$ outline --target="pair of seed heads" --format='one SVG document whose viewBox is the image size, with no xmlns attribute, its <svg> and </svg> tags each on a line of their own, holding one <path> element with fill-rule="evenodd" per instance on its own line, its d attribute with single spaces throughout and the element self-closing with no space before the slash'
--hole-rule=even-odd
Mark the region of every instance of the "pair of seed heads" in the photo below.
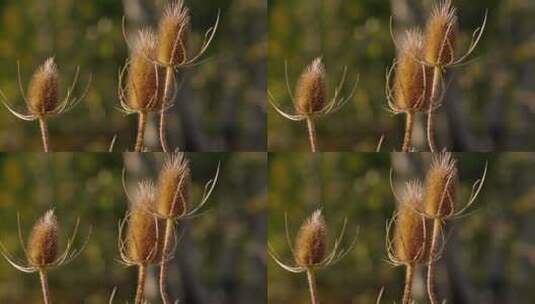
<svg viewBox="0 0 535 304">
<path fill-rule="evenodd" d="M 210 196 L 217 182 L 219 171 L 219 165 L 213 179 L 206 184 L 201 200 L 196 206 L 191 206 L 191 177 L 189 163 L 183 153 L 173 153 L 165 162 L 159 173 L 156 185 L 151 181 L 143 181 L 139 183 L 132 197 L 124 188 L 130 202 L 130 209 L 125 217 L 119 224 L 119 232 L 118 245 L 122 263 L 126 265 L 146 265 L 164 262 L 173 258 L 174 249 L 166 252 L 164 257 L 161 251 L 164 237 L 159 228 L 162 220 L 169 220 L 179 221 L 196 215 L 205 204 Z M 126 235 L 123 237 L 123 231 L 126 224 Z M 177 239 L 175 234 L 174 247 L 176 247 Z"/>
<path fill-rule="evenodd" d="M 277 112 L 287 119 L 295 121 L 300 121 L 309 118 L 321 117 L 337 111 L 353 97 L 358 84 L 358 77 L 349 95 L 346 97 L 341 96 L 341 92 L 344 86 L 347 75 L 347 67 L 344 68 L 341 79 L 334 91 L 333 97 L 329 99 L 327 91 L 326 78 L 326 70 L 321 58 L 316 58 L 301 74 L 295 87 L 295 93 L 292 93 L 288 78 L 287 64 L 285 64 L 286 84 L 287 90 L 295 109 L 295 113 L 287 113 L 278 106 L 272 94 L 268 90 L 269 101 Z"/>
<path fill-rule="evenodd" d="M 475 201 L 483 185 L 486 175 L 487 168 L 486 165 L 482 177 L 474 183 L 467 203 L 463 206 L 459 205 L 457 192 L 458 174 L 456 161 L 450 153 L 442 153 L 433 158 L 432 164 L 426 174 L 424 184 L 418 180 L 408 181 L 400 195 L 394 193 L 399 206 L 391 220 L 387 222 L 386 228 L 387 232 L 386 245 L 389 261 L 394 265 L 415 265 L 439 260 L 442 250 L 431 252 L 431 229 L 434 219 L 443 222 L 462 216 Z M 393 236 L 391 236 L 392 225 L 394 230 Z"/>
<path fill-rule="evenodd" d="M 59 244 L 60 227 L 56 216 L 53 210 L 48 210 L 41 218 L 37 220 L 32 229 L 26 245 L 24 244 L 21 226 L 20 216 L 17 217 L 19 236 L 18 234 L 20 244 L 25 254 L 25 261 L 19 259 L 13 256 L 9 253 L 4 245 L 0 241 L 0 252 L 5 259 L 14 267 L 20 271 L 28 273 L 43 271 L 61 266 L 69 263 L 77 257 L 85 247 L 89 238 L 89 235 L 83 245 L 78 249 L 74 249 L 73 247 L 78 231 L 80 219 L 77 220 L 72 233 L 68 239 L 65 249 L 60 253 Z"/>
<path fill-rule="evenodd" d="M 123 31 L 124 37 L 131 51 L 131 55 L 124 66 L 119 72 L 118 93 L 122 112 L 129 114 L 141 112 L 145 113 L 166 110 L 173 106 L 170 102 L 174 98 L 165 95 L 166 77 L 166 67 L 175 70 L 192 66 L 203 56 L 213 39 L 219 23 L 219 12 L 214 26 L 207 30 L 199 51 L 194 55 L 188 54 L 187 46 L 191 27 L 189 9 L 184 5 L 183 1 L 179 0 L 171 3 L 166 9 L 159 21 L 157 33 L 149 28 L 144 28 L 138 31 L 135 41 L 131 44 L 126 34 L 125 22 L 123 18 Z M 174 72 L 172 75 L 174 83 Z M 124 79 L 126 73 L 126 84 Z"/>
<path fill-rule="evenodd" d="M 80 97 L 76 98 L 72 96 L 73 92 L 77 85 L 79 77 L 79 67 L 76 68 L 75 74 L 71 85 L 68 89 L 65 97 L 61 101 L 59 90 L 59 70 L 54 58 L 52 57 L 46 60 L 34 73 L 28 85 L 27 93 L 25 93 L 22 84 L 20 73 L 20 66 L 17 62 L 18 76 L 18 81 L 20 93 L 26 104 L 26 112 L 20 112 L 16 110 L 9 104 L 8 99 L 4 93 L 0 91 L 0 95 L 2 102 L 11 113 L 22 120 L 31 121 L 38 119 L 59 115 L 69 111 L 77 105 L 87 94 L 91 81 L 91 76 L 83 93 Z"/>
<path fill-rule="evenodd" d="M 486 25 L 487 15 L 486 13 L 482 25 L 474 31 L 468 49 L 464 55 L 458 56 L 456 45 L 458 33 L 458 19 L 456 10 L 453 6 L 451 0 L 442 0 L 436 5 L 427 21 L 423 33 L 419 28 L 406 30 L 403 37 L 398 41 L 391 30 L 391 35 L 397 50 L 397 57 L 392 66 L 387 70 L 385 87 L 388 106 L 393 113 L 411 113 L 433 111 L 440 107 L 445 85 L 442 81 L 435 83 L 436 79 L 433 74 L 435 68 L 442 71 L 462 64 L 474 51 L 480 40 Z M 393 84 L 391 79 L 394 73 Z M 436 94 L 440 90 L 441 94 Z"/>
<path fill-rule="evenodd" d="M 357 238 L 358 232 L 349 246 L 345 248 L 341 247 L 347 225 L 347 219 L 345 219 L 340 232 L 333 244 L 332 248 L 328 251 L 328 229 L 324 218 L 320 210 L 316 210 L 301 226 L 295 240 L 295 246 L 292 245 L 291 237 L 288 229 L 287 216 L 285 216 L 285 224 L 286 238 L 295 263 L 285 263 L 275 252 L 268 243 L 268 252 L 275 262 L 281 267 L 289 272 L 298 273 L 324 268 L 333 265 L 339 261 L 353 249 Z"/>
</svg>

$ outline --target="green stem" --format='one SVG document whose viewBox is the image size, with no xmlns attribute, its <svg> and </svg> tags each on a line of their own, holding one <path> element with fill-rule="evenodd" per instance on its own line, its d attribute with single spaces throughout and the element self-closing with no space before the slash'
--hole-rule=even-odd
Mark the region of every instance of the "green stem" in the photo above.
<svg viewBox="0 0 535 304">
<path fill-rule="evenodd" d="M 44 304 L 48 304 L 51 303 L 49 290 L 46 273 L 44 270 L 39 270 L 39 274 L 41 287 L 43 296 L 43 300 Z"/>
<path fill-rule="evenodd" d="M 314 121 L 312 117 L 307 117 L 306 120 L 307 124 L 307 128 L 308 132 L 309 140 L 312 152 L 317 152 L 317 141 L 315 125 Z"/>
<path fill-rule="evenodd" d="M 40 128 L 43 145 L 44 152 L 49 152 L 49 138 L 48 129 L 45 117 L 38 117 Z"/>
<path fill-rule="evenodd" d="M 311 304 L 319 304 L 319 300 L 317 294 L 317 290 L 315 278 L 313 270 L 309 269 L 306 272 L 307 276 L 307 280 L 308 282 L 311 300 Z"/>
</svg>

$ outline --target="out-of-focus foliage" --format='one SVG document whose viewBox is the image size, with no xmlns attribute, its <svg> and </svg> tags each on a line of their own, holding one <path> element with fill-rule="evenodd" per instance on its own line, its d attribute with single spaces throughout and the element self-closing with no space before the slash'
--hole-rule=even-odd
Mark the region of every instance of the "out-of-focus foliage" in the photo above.
<svg viewBox="0 0 535 304">
<path fill-rule="evenodd" d="M 345 65 L 353 78 L 360 73 L 360 85 L 354 98 L 337 113 L 317 123 L 320 151 L 374 151 L 382 134 L 386 137 L 383 150 L 400 150 L 403 125 L 402 115 L 394 116 L 386 110 L 385 89 L 385 72 L 395 56 L 395 48 L 389 34 L 389 18 L 393 14 L 395 34 L 414 26 L 423 26 L 425 17 L 431 10 L 434 0 L 363 0 L 355 1 L 333 0 L 296 0 L 292 1 L 269 0 L 269 23 L 268 88 L 284 109 L 293 109 L 286 89 L 284 67 L 284 60 L 288 59 L 290 86 L 294 84 L 301 70 L 316 57 L 322 56 L 326 64 L 330 90 L 333 91 Z M 452 2 L 458 9 L 460 24 L 459 55 L 466 49 L 473 30 L 481 24 L 486 8 L 489 12 L 486 31 L 472 58 L 476 60 L 453 70 L 449 78 L 445 103 L 436 116 L 438 146 L 457 151 L 531 151 L 535 146 L 533 142 L 535 93 L 533 17 L 535 10 L 535 1 L 501 1 L 473 0 Z M 287 121 L 272 109 L 268 113 L 268 146 L 271 151 L 308 149 L 304 124 Z M 417 150 L 426 151 L 424 132 L 425 116 L 418 116 L 414 138 Z M 350 90 L 349 82 L 343 92 L 346 96 Z"/>
<path fill-rule="evenodd" d="M 426 153 L 407 156 L 400 153 L 360 154 L 342 153 L 317 155 L 294 153 L 270 154 L 269 171 L 269 217 L 268 240 L 278 254 L 293 262 L 284 234 L 284 212 L 288 213 L 290 234 L 295 236 L 301 222 L 317 208 L 322 208 L 326 217 L 331 243 L 341 227 L 344 216 L 350 220 L 345 244 L 353 238 L 355 226 L 361 227 L 357 243 L 351 252 L 337 264 L 317 273 L 318 287 L 321 303 L 356 303 L 360 304 L 375 303 L 380 288 L 384 286 L 385 292 L 382 303 L 400 302 L 404 275 L 403 268 L 395 268 L 386 262 L 385 241 L 385 221 L 391 217 L 395 207 L 395 200 L 389 186 L 389 169 L 394 168 L 394 188 L 399 191 L 403 181 L 422 177 L 431 160 L 431 155 Z M 531 176 L 535 166 L 535 158 L 530 154 L 515 153 L 495 154 L 480 154 L 461 153 L 457 155 L 460 178 L 459 204 L 466 202 L 473 183 L 481 176 L 486 160 L 489 164 L 487 178 L 480 196 L 467 215 L 449 224 L 446 249 L 438 267 L 438 293 L 450 303 L 532 303 L 535 297 L 531 283 L 535 278 L 535 240 L 534 227 L 535 205 L 532 200 L 535 190 Z M 270 303 L 307 303 L 309 299 L 305 275 L 288 273 L 270 260 L 268 264 L 268 297 Z M 416 303 L 426 303 L 424 268 L 419 268 L 414 283 L 414 292 Z"/>
<path fill-rule="evenodd" d="M 121 182 L 121 172 L 124 165 L 127 172 L 127 186 L 132 192 L 137 180 L 154 177 L 163 160 L 162 154 L 148 154 L 142 158 L 134 154 L 113 154 L 66 153 L 52 155 L 34 154 L 0 155 L 0 239 L 11 253 L 23 258 L 23 252 L 17 237 L 17 211 L 21 214 L 23 234 L 26 238 L 33 222 L 50 208 L 54 208 L 64 232 L 69 234 L 77 217 L 81 220 L 80 240 L 86 237 L 90 226 L 94 229 L 87 246 L 80 256 L 70 264 L 49 271 L 49 281 L 53 300 L 57 303 L 107 303 L 113 287 L 118 287 L 115 303 L 132 302 L 136 279 L 136 268 L 127 268 L 118 262 L 117 235 L 118 221 L 124 216 L 128 206 Z M 193 203 L 197 204 L 206 182 L 212 178 L 220 160 L 221 168 L 219 180 L 211 197 L 199 215 L 188 219 L 179 225 L 180 242 L 169 272 L 170 291 L 174 298 L 191 303 L 250 303 L 265 294 L 265 244 L 266 226 L 265 205 L 266 193 L 265 186 L 266 158 L 264 154 L 253 153 L 233 154 L 193 153 L 187 155 L 191 162 L 193 186 L 192 191 Z M 42 301 L 37 275 L 21 273 L 13 268 L 2 258 L 0 262 L 0 299 L 2 303 L 38 303 Z M 146 298 L 155 304 L 159 301 L 157 293 L 157 268 L 150 269 Z"/>
<path fill-rule="evenodd" d="M 0 64 L 2 68 L 0 87 L 6 94 L 11 104 L 21 111 L 25 107 L 17 83 L 17 60 L 20 60 L 23 86 L 25 90 L 31 73 L 49 56 L 55 56 L 60 69 L 62 93 L 70 85 L 76 65 L 81 67 L 81 81 L 75 95 L 80 95 L 89 75 L 93 74 L 93 81 L 87 97 L 73 111 L 49 121 L 52 149 L 58 151 L 103 151 L 107 149 L 114 135 L 118 135 L 116 150 L 132 150 L 136 121 L 134 116 L 125 117 L 118 109 L 117 85 L 119 68 L 125 64 L 128 52 L 121 30 L 121 17 L 126 16 L 128 33 L 132 42 L 135 30 L 144 26 L 155 26 L 166 0 L 108 0 L 86 1 L 64 0 L 52 1 L 10 0 L 0 2 Z M 254 0 L 185 1 L 191 12 L 192 19 L 191 54 L 198 48 L 206 30 L 213 25 L 220 9 L 221 19 L 215 39 L 199 65 L 180 72 L 182 86 L 177 95 L 175 105 L 168 114 L 169 141 L 172 146 L 191 151 L 214 151 L 235 150 L 262 151 L 265 147 L 265 55 L 266 34 L 265 25 L 266 3 Z M 0 110 L 0 150 L 42 150 L 37 124 L 22 121 L 14 117 L 3 106 Z M 148 147 L 158 152 L 156 122 L 156 116 L 150 123 L 147 134 Z"/>
</svg>

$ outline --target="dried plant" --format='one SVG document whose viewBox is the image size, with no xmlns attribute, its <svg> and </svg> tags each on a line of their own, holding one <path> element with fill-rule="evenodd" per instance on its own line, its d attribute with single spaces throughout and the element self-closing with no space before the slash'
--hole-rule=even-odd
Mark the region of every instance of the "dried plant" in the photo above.
<svg viewBox="0 0 535 304">
<path fill-rule="evenodd" d="M 141 54 L 147 60 L 160 67 L 165 70 L 165 78 L 162 83 L 163 93 L 163 107 L 159 110 L 160 114 L 160 121 L 159 132 L 162 149 L 165 153 L 169 151 L 166 135 L 166 122 L 165 117 L 166 111 L 172 107 L 172 103 L 177 90 L 177 86 L 175 82 L 176 71 L 183 68 L 194 66 L 205 53 L 211 44 L 219 25 L 220 15 L 219 10 L 214 25 L 205 32 L 203 41 L 197 53 L 193 55 L 189 54 L 188 49 L 188 38 L 191 26 L 189 9 L 184 4 L 184 0 L 174 0 L 167 5 L 158 23 L 155 56 L 149 56 L 143 53 Z M 130 46 L 125 28 L 125 21 L 123 18 L 123 33 L 126 43 Z"/>
<path fill-rule="evenodd" d="M 46 123 L 47 118 L 65 113 L 75 107 L 87 94 L 91 81 L 91 76 L 82 95 L 75 99 L 72 94 L 78 82 L 79 72 L 79 68 L 77 67 L 73 81 L 66 94 L 64 99 L 60 101 L 59 92 L 59 74 L 58 67 L 53 57 L 46 60 L 34 73 L 28 85 L 27 96 L 23 91 L 20 73 L 20 66 L 17 62 L 18 74 L 18 81 L 20 93 L 24 100 L 27 108 L 26 113 L 19 112 L 9 105 L 6 95 L 0 90 L 0 95 L 2 102 L 9 111 L 18 118 L 27 121 L 31 121 L 38 120 L 39 122 L 44 152 L 50 152 L 47 121 Z"/>
<path fill-rule="evenodd" d="M 319 304 L 316 285 L 315 274 L 316 271 L 330 266 L 336 263 L 349 253 L 354 246 L 357 238 L 357 233 L 350 246 L 344 249 L 341 246 L 347 224 L 347 219 L 345 219 L 340 233 L 336 239 L 332 248 L 328 253 L 327 248 L 327 226 L 320 210 L 316 210 L 302 225 L 295 240 L 295 248 L 291 242 L 291 237 L 288 229 L 287 218 L 285 215 L 285 222 L 286 238 L 294 260 L 294 264 L 286 264 L 281 260 L 268 242 L 268 252 L 275 262 L 281 267 L 289 272 L 298 273 L 306 273 L 310 294 L 312 304 Z"/>
<path fill-rule="evenodd" d="M 139 304 L 143 302 L 143 298 L 147 267 L 152 264 L 156 264 L 160 255 L 159 251 L 161 239 L 159 232 L 159 222 L 157 217 L 147 211 L 150 206 L 154 206 L 156 195 L 154 185 L 150 182 L 144 181 L 139 183 L 134 195 L 131 199 L 131 204 L 126 216 L 119 224 L 119 228 L 118 247 L 122 263 L 127 266 L 134 266 L 138 267 L 138 279 L 135 298 L 135 303 Z M 123 237 L 124 226 L 127 222 L 126 236 Z"/>
<path fill-rule="evenodd" d="M 425 238 L 426 244 L 422 252 L 425 257 L 425 262 L 427 265 L 427 291 L 430 302 L 433 304 L 439 303 L 437 297 L 434 286 L 435 268 L 435 264 L 441 257 L 445 245 L 444 234 L 444 226 L 447 221 L 463 216 L 475 201 L 479 194 L 485 181 L 487 170 L 486 164 L 481 178 L 474 182 L 467 202 L 464 206 L 457 204 L 458 198 L 457 190 L 458 176 L 457 164 L 451 153 L 440 153 L 433 157 L 432 163 L 426 174 L 423 189 L 419 189 L 422 203 L 418 204 L 410 203 L 405 199 L 406 194 L 399 195 L 391 188 L 403 209 L 408 209 L 414 214 L 424 220 L 427 227 L 430 231 Z M 395 261 L 390 254 L 392 251 L 392 244 L 388 240 L 389 255 L 391 261 Z M 387 229 L 390 230 L 390 226 L 395 219 L 387 224 Z M 391 171 L 390 182 L 392 187 L 392 173 Z"/>
<path fill-rule="evenodd" d="M 445 92 L 444 77 L 445 72 L 449 69 L 463 64 L 473 52 L 478 44 L 481 38 L 485 28 L 487 19 L 487 11 L 481 26 L 474 30 L 471 41 L 465 54 L 458 57 L 456 44 L 458 33 L 458 21 L 456 9 L 452 4 L 452 0 L 440 0 L 435 6 L 432 11 L 426 22 L 423 40 L 423 48 L 421 52 L 409 53 L 413 60 L 429 69 L 429 86 L 430 90 L 427 105 L 427 138 L 430 151 L 433 152 L 437 151 L 434 136 L 433 115 L 434 111 L 440 107 Z M 401 47 L 394 36 L 391 23 L 391 36 L 397 48 Z"/>
<path fill-rule="evenodd" d="M 39 274 L 44 303 L 46 304 L 51 303 L 51 298 L 47 278 L 47 271 L 54 268 L 68 264 L 78 256 L 85 247 L 89 238 L 89 235 L 83 245 L 78 249 L 73 249 L 73 245 L 78 232 L 79 222 L 78 218 L 72 233 L 63 252 L 60 255 L 59 248 L 59 241 L 60 227 L 56 216 L 53 210 L 49 210 L 34 224 L 27 242 L 26 247 L 24 244 L 21 226 L 20 216 L 17 216 L 19 242 L 25 254 L 26 261 L 20 260 L 10 254 L 4 245 L 0 241 L 0 252 L 5 259 L 14 267 L 18 270 L 27 273 L 32 273 L 36 272 Z"/>
<path fill-rule="evenodd" d="M 428 238 L 426 228 L 426 218 L 413 210 L 423 205 L 423 185 L 418 181 L 412 181 L 405 184 L 404 190 L 399 198 L 398 207 L 391 220 L 387 224 L 387 232 L 386 245 L 388 257 L 391 264 L 395 266 L 404 266 L 406 270 L 406 275 L 402 303 L 409 304 L 412 302 L 412 283 L 416 266 L 426 262 L 427 258 Z M 394 224 L 394 234 L 392 238 L 390 236 L 390 231 Z"/>
<path fill-rule="evenodd" d="M 397 58 L 392 66 L 387 72 L 385 89 L 389 108 L 392 113 L 397 114 L 402 113 L 406 115 L 406 124 L 404 138 L 402 146 L 402 151 L 407 152 L 411 151 L 411 139 L 415 113 L 420 112 L 425 112 L 429 106 L 428 104 L 430 89 L 429 70 L 425 65 L 418 62 L 413 59 L 414 54 L 420 54 L 423 50 L 423 36 L 419 29 L 413 29 L 405 32 L 399 48 Z M 390 79 L 394 70 L 395 72 L 393 85 L 390 84 Z"/>
<path fill-rule="evenodd" d="M 287 113 L 277 106 L 275 100 L 268 90 L 269 101 L 276 111 L 284 117 L 293 121 L 306 121 L 309 140 L 312 152 L 318 152 L 317 139 L 315 125 L 315 119 L 320 118 L 329 114 L 337 111 L 353 97 L 358 83 L 358 77 L 348 97 L 341 97 L 340 94 L 345 82 L 347 74 L 347 68 L 344 68 L 341 80 L 336 88 L 332 99 L 328 100 L 326 85 L 326 73 L 324 65 L 321 58 L 316 58 L 301 74 L 295 88 L 295 97 L 291 90 L 288 78 L 287 65 L 285 64 L 287 90 L 295 108 L 295 114 Z"/>
<path fill-rule="evenodd" d="M 169 261 L 174 258 L 174 253 L 176 246 L 175 227 L 178 222 L 188 217 L 195 216 L 198 212 L 205 204 L 210 196 L 217 182 L 219 171 L 219 164 L 214 178 L 205 185 L 205 190 L 200 201 L 195 208 L 191 206 L 191 178 L 189 164 L 183 153 L 174 153 L 167 158 L 163 167 L 160 171 L 157 184 L 157 197 L 155 206 L 150 211 L 157 217 L 165 222 L 165 229 L 163 238 L 162 257 L 160 268 L 160 276 L 159 281 L 161 298 L 163 303 L 171 303 L 166 287 L 167 273 L 167 266 Z"/>
<path fill-rule="evenodd" d="M 134 151 L 138 152 L 143 151 L 143 145 L 146 121 L 148 113 L 161 111 L 166 106 L 163 99 L 164 95 L 164 69 L 146 58 L 155 58 L 157 43 L 156 38 L 153 32 L 148 29 L 142 29 L 138 31 L 138 35 L 130 58 L 122 69 L 119 75 L 119 82 L 118 91 L 122 111 L 127 114 L 132 114 L 134 113 L 138 115 L 138 127 Z M 126 83 L 123 88 L 123 78 L 126 71 L 128 71 L 127 76 Z"/>
</svg>

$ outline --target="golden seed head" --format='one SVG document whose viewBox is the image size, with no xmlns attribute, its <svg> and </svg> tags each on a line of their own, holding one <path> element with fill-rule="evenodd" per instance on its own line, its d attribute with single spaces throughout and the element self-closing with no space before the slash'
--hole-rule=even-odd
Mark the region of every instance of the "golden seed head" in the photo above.
<svg viewBox="0 0 535 304">
<path fill-rule="evenodd" d="M 28 110 L 30 114 L 40 117 L 44 116 L 55 110 L 59 102 L 59 81 L 58 68 L 53 57 L 46 59 L 45 63 L 38 68 L 33 75 L 29 83 L 27 96 L 28 102 Z"/>
<path fill-rule="evenodd" d="M 436 218 L 443 218 L 453 214 L 455 211 L 456 187 L 457 181 L 457 173 L 456 162 L 450 153 L 442 153 L 435 157 L 434 156 L 431 166 L 426 174 L 424 199 L 425 205 L 425 213 L 431 217 Z"/>
<path fill-rule="evenodd" d="M 138 36 L 135 42 L 134 48 L 130 58 L 129 68 L 127 78 L 127 103 L 130 108 L 137 112 L 152 112 L 160 110 L 163 104 L 163 99 L 165 75 L 164 69 L 150 60 L 154 60 L 156 49 L 156 39 L 154 34 L 151 30 L 143 29 L 138 32 Z"/>
<path fill-rule="evenodd" d="M 425 111 L 427 102 L 427 95 L 430 91 L 430 79 L 425 66 L 417 61 L 422 51 L 423 43 L 423 38 L 422 33 L 418 30 L 410 30 L 405 32 L 404 36 L 400 43 L 400 47 L 398 51 L 398 55 L 394 81 L 394 103 L 396 112 L 414 112 Z"/>
<path fill-rule="evenodd" d="M 454 61 L 455 55 L 455 48 L 458 25 L 458 21 L 456 13 L 456 9 L 452 6 L 451 0 L 442 0 L 436 5 L 427 21 L 425 32 L 424 55 L 425 61 L 433 65 L 444 66 Z"/>
<path fill-rule="evenodd" d="M 38 268 L 43 268 L 54 263 L 58 256 L 58 241 L 59 227 L 58 222 L 53 210 L 48 210 L 45 215 L 38 220 L 33 227 L 28 240 L 27 247 L 27 258 L 29 265 Z"/>
<path fill-rule="evenodd" d="M 142 182 L 135 193 L 129 214 L 126 240 L 127 244 L 127 255 L 130 260 L 135 263 L 144 265 L 152 263 L 157 259 L 158 253 L 158 220 L 149 210 L 154 205 L 155 195 L 154 185 L 149 182 Z"/>
<path fill-rule="evenodd" d="M 297 235 L 295 245 L 295 260 L 297 264 L 302 267 L 310 267 L 318 264 L 322 262 L 325 256 L 327 237 L 327 228 L 323 217 L 320 210 L 316 210 L 311 217 L 306 220 L 301 227 Z"/>
<path fill-rule="evenodd" d="M 157 51 L 158 61 L 170 65 L 177 66 L 183 64 L 187 59 L 186 51 L 190 24 L 190 17 L 188 8 L 184 4 L 182 0 L 170 2 L 159 22 L 158 29 L 158 44 Z"/>
<path fill-rule="evenodd" d="M 158 181 L 157 214 L 165 218 L 174 218 L 186 214 L 190 199 L 190 192 L 191 184 L 190 171 L 188 162 L 185 158 L 183 153 L 176 153 L 166 159 L 165 163 L 159 174 Z"/>
<path fill-rule="evenodd" d="M 320 58 L 316 58 L 304 71 L 301 75 L 296 86 L 295 98 L 296 105 L 295 103 L 296 110 L 299 114 L 306 115 L 310 115 L 320 111 L 326 106 L 326 101 L 325 68 Z"/>
<path fill-rule="evenodd" d="M 412 181 L 407 183 L 405 188 L 401 195 L 396 218 L 394 236 L 393 242 L 394 254 L 398 261 L 405 264 L 414 264 L 423 262 L 425 260 L 426 242 L 426 235 L 425 218 L 415 211 L 420 208 L 423 203 L 423 188 L 420 182 L 416 181 Z"/>
</svg>

